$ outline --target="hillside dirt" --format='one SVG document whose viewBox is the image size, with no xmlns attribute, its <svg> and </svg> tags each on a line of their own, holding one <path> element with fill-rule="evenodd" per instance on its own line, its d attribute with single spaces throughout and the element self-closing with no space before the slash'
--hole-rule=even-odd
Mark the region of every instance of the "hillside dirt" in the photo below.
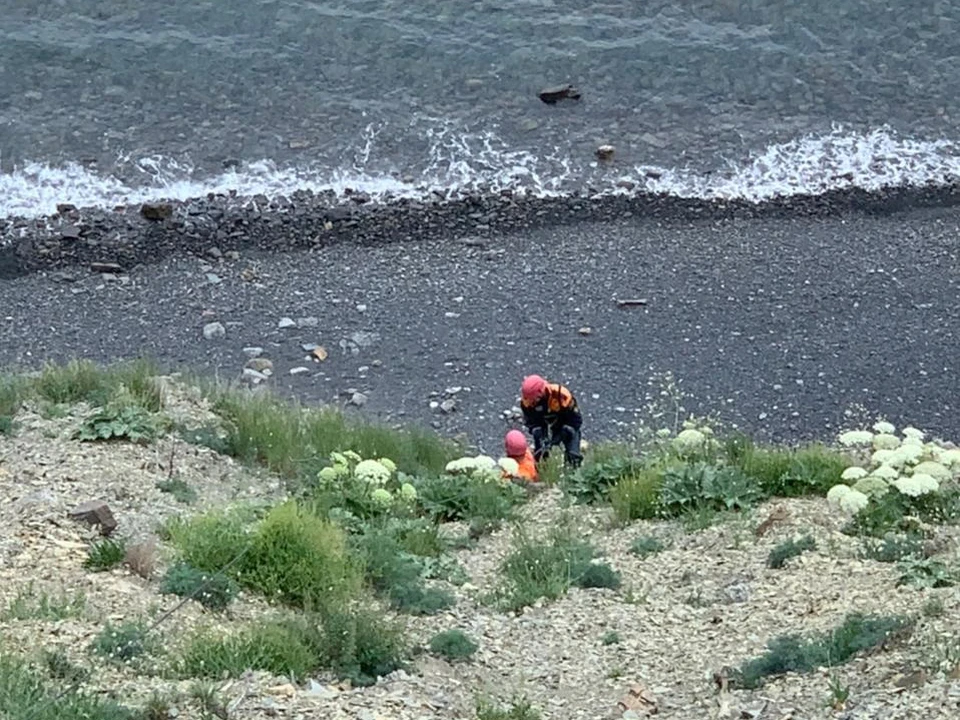
<svg viewBox="0 0 960 720">
<path fill-rule="evenodd" d="M 499 566 L 512 544 L 512 529 L 506 526 L 456 554 L 470 581 L 451 588 L 457 605 L 435 617 L 404 618 L 412 643 L 424 645 L 436 631 L 458 627 L 479 642 L 479 650 L 470 662 L 451 664 L 427 652 L 417 655 L 407 671 L 398 671 L 372 687 L 353 689 L 325 675 L 300 685 L 258 672 L 219 685 L 231 718 L 242 720 L 267 717 L 390 720 L 473 718 L 477 693 L 503 701 L 524 694 L 547 720 L 589 720 L 645 717 L 651 708 L 667 720 L 703 720 L 707 718 L 948 718 L 960 712 L 960 675 L 924 670 L 944 654 L 960 663 L 960 596 L 956 589 L 897 587 L 897 567 L 862 559 L 851 539 L 839 532 L 844 520 L 822 500 L 783 500 L 765 504 L 747 516 L 692 533 L 673 523 L 640 523 L 615 528 L 606 508 L 567 508 L 559 489 L 538 494 L 521 510 L 529 533 L 544 533 L 566 515 L 624 577 L 620 590 L 574 589 L 557 601 L 541 603 L 517 616 L 494 610 L 481 600 L 500 583 Z M 181 600 L 159 592 L 159 580 L 170 555 L 156 533 L 163 520 L 243 500 L 271 502 L 284 496 L 282 482 L 211 451 L 169 436 L 152 445 L 82 443 L 68 438 L 83 412 L 79 407 L 63 418 L 43 417 L 32 405 L 18 417 L 18 433 L 0 437 L 0 615 L 5 649 L 36 657 L 41 650 L 62 650 L 75 664 L 94 668 L 86 688 L 138 705 L 156 691 L 187 691 L 191 683 L 120 669 L 96 660 L 86 648 L 106 622 L 157 618 Z M 942 601 L 944 613 L 922 619 L 911 636 L 836 668 L 774 680 L 755 692 L 725 689 L 723 672 L 762 652 L 770 639 L 784 633 L 830 630 L 849 612 L 917 613 L 932 597 Z M 124 567 L 103 573 L 82 566 L 97 531 L 67 518 L 69 509 L 88 500 L 106 500 L 119 523 L 118 533 L 136 542 L 156 542 L 157 566 L 147 578 Z M 212 623 L 230 628 L 270 610 L 265 603 L 244 593 L 223 616 L 212 616 L 190 601 L 155 631 L 168 650 L 193 628 Z M 36 602 L 45 593 L 50 597 L 85 595 L 87 606 L 79 619 L 21 620 L 9 616 L 12 604 Z M 198 426 L 215 418 L 197 394 L 172 390 L 166 413 Z M 812 534 L 817 547 L 775 570 L 765 566 L 769 550 L 788 538 Z M 156 482 L 177 477 L 200 492 L 197 502 L 188 506 L 156 488 Z M 639 535 L 655 535 L 667 549 L 643 560 L 628 551 Z M 827 707 L 832 680 L 851 688 L 843 709 Z M 942 529 L 945 560 L 956 560 L 956 536 Z M 631 698 L 631 689 L 648 700 L 634 709 L 617 703 Z M 773 514 L 768 530 L 758 538 L 755 528 Z M 616 633 L 620 642 L 604 644 L 607 633 Z"/>
</svg>

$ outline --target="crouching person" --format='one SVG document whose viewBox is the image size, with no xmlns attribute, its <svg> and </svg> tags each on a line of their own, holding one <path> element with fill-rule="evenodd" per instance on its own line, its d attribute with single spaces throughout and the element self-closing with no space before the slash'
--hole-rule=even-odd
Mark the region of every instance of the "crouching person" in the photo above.
<svg viewBox="0 0 960 720">
<path fill-rule="evenodd" d="M 521 388 L 521 401 L 520 405 L 525 425 L 532 435 L 534 442 L 534 458 L 537 463 L 547 458 L 551 447 L 561 444 L 565 447 L 565 464 L 569 467 L 577 467 L 582 463 L 581 444 L 582 417 L 576 398 L 570 390 L 561 384 L 548 382 L 539 375 L 531 375 L 524 378 Z"/>
<path fill-rule="evenodd" d="M 504 468 L 503 476 L 512 480 L 518 480 L 528 483 L 539 483 L 539 474 L 534 456 L 529 447 L 526 438 L 520 430 L 509 430 L 504 439 L 504 448 L 506 458 L 515 462 L 517 466 L 516 472 L 509 472 Z"/>
</svg>

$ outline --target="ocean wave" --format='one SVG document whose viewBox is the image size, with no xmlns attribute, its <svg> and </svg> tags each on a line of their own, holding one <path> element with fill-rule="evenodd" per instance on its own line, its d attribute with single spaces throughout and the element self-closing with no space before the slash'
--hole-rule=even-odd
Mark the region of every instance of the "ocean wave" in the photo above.
<svg viewBox="0 0 960 720">
<path fill-rule="evenodd" d="M 135 168 L 138 183 L 69 162 L 59 166 L 33 161 L 0 176 L 0 217 L 40 217 L 53 214 L 61 202 L 84 208 L 109 208 L 162 200 L 186 200 L 214 194 L 234 194 L 241 197 L 290 195 L 297 191 L 330 192 L 341 197 L 351 193 L 365 193 L 374 201 L 396 198 L 421 198 L 440 193 L 448 197 L 483 192 L 497 193 L 508 190 L 519 196 L 556 197 L 590 188 L 591 195 L 654 193 L 690 199 L 738 200 L 759 203 L 789 196 L 815 196 L 837 190 L 856 188 L 874 192 L 885 188 L 949 185 L 960 179 L 960 146 L 952 140 L 923 140 L 901 136 L 885 126 L 868 133 L 853 133 L 838 127 L 826 135 L 810 135 L 764 148 L 743 161 L 732 160 L 717 169 L 641 166 L 626 167 L 616 161 L 578 163 L 558 148 L 537 152 L 509 147 L 495 132 L 465 132 L 450 123 L 437 122 L 422 132 L 428 147 L 419 166 L 407 172 L 384 172 L 377 150 L 380 128 L 368 126 L 353 150 L 354 159 L 347 168 L 281 167 L 269 160 L 252 161 L 212 177 L 197 177 L 189 164 L 162 157 L 118 158 L 118 165 Z"/>
</svg>

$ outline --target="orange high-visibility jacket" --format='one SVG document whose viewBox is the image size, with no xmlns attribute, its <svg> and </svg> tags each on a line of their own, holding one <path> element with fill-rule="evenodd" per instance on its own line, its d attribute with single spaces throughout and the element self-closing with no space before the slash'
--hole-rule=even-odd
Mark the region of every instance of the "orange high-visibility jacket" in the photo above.
<svg viewBox="0 0 960 720">
<path fill-rule="evenodd" d="M 531 430 L 536 427 L 555 429 L 567 425 L 577 429 L 581 427 L 582 419 L 576 399 L 572 392 L 564 386 L 556 383 L 547 383 L 543 396 L 533 404 L 528 404 L 522 399 L 520 404 L 526 427 Z"/>
<path fill-rule="evenodd" d="M 521 457 L 517 457 L 509 456 L 518 463 L 519 469 L 516 476 L 529 482 L 539 482 L 539 476 L 535 459 L 531 450 L 527 448 L 525 454 Z M 502 476 L 509 477 L 505 471 Z"/>
</svg>

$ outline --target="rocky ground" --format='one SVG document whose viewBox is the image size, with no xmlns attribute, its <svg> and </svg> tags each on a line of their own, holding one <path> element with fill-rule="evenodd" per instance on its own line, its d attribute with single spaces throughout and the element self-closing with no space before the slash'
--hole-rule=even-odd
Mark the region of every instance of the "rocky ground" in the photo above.
<svg viewBox="0 0 960 720">
<path fill-rule="evenodd" d="M 480 649 L 469 663 L 453 665 L 428 653 L 369 689 L 351 689 L 323 676 L 297 687 L 285 679 L 258 673 L 220 685 L 231 718 L 310 717 L 410 720 L 470 718 L 477 692 L 505 701 L 524 693 L 546 720 L 644 717 L 644 709 L 626 711 L 617 705 L 633 688 L 654 703 L 660 717 L 681 720 L 712 718 L 954 718 L 960 705 L 960 680 L 927 669 L 957 647 L 959 596 L 955 588 L 929 589 L 896 586 L 896 567 L 863 560 L 849 537 L 838 532 L 844 520 L 822 500 L 792 500 L 767 504 L 748 516 L 693 533 L 671 523 L 641 523 L 615 528 L 605 508 L 575 513 L 579 533 L 599 548 L 625 581 L 619 590 L 578 590 L 514 616 L 494 610 L 478 599 L 498 584 L 498 565 L 511 546 L 511 529 L 504 528 L 456 556 L 469 575 L 467 584 L 452 587 L 457 605 L 433 618 L 406 620 L 411 640 L 420 644 L 439 630 L 458 627 L 479 641 Z M 33 405 L 19 416 L 20 430 L 12 437 L 0 436 L 0 487 L 6 500 L 0 512 L 2 631 L 6 648 L 28 652 L 60 649 L 76 663 L 95 667 L 88 687 L 134 702 L 144 701 L 153 690 L 184 690 L 189 685 L 112 668 L 91 659 L 85 648 L 105 622 L 157 616 L 179 601 L 158 592 L 158 578 L 169 555 L 161 541 L 156 570 L 144 578 L 125 568 L 97 574 L 81 566 L 94 531 L 65 517 L 75 504 L 94 498 L 108 501 L 124 536 L 149 542 L 162 519 L 252 497 L 268 501 L 283 496 L 280 482 L 216 454 L 169 437 L 152 446 L 82 444 L 68 438 L 83 408 L 61 417 L 43 417 Z M 923 619 L 908 641 L 832 670 L 777 680 L 755 692 L 718 690 L 714 674 L 760 653 L 768 640 L 779 634 L 831 629 L 849 612 L 916 613 L 933 598 L 943 603 L 943 613 Z M 8 610 L 18 597 L 29 606 L 43 592 L 52 597 L 83 595 L 87 604 L 80 617 L 62 620 L 15 619 Z M 564 509 L 559 489 L 538 494 L 523 511 L 525 525 L 536 535 L 555 525 Z M 775 571 L 764 564 L 771 547 L 798 534 L 812 534 L 818 547 Z M 201 424 L 213 418 L 197 395 L 183 390 L 172 396 L 166 412 L 181 422 Z M 190 602 L 161 631 L 164 647 L 174 648 L 182 634 L 211 618 Z M 174 475 L 200 491 L 197 504 L 185 507 L 155 485 Z M 220 621 L 228 628 L 265 611 L 264 603 L 243 595 Z M 627 551 L 633 538 L 653 534 L 667 549 L 643 560 Z M 831 680 L 850 686 L 850 698 L 843 710 L 827 709 Z M 949 541 L 946 562 L 956 560 L 955 531 L 942 529 L 942 539 Z M 756 529 L 773 512 L 779 519 L 763 534 Z M 604 644 L 607 633 L 617 633 L 619 642 Z"/>
<path fill-rule="evenodd" d="M 510 226 L 502 233 L 486 221 L 498 213 L 481 207 L 478 218 L 436 215 L 419 236 L 413 219 L 386 244 L 392 224 L 377 225 L 380 235 L 366 236 L 363 223 L 348 220 L 335 231 L 353 242 L 321 242 L 314 247 L 271 252 L 257 238 L 272 214 L 225 234 L 199 233 L 177 246 L 160 243 L 174 230 L 116 232 L 134 258 L 156 251 L 165 257 L 154 263 L 124 263 L 92 270 L 87 261 L 117 244 L 109 225 L 92 224 L 95 243 L 77 240 L 71 247 L 84 249 L 73 260 L 55 253 L 44 256 L 47 269 L 0 282 L 0 365 L 36 366 L 47 358 L 87 357 L 101 362 L 147 354 L 163 363 L 233 380 L 255 354 L 246 379 L 261 380 L 257 368 L 273 372 L 266 383 L 307 401 L 336 401 L 392 422 L 422 422 L 452 434 L 462 432 L 492 453 L 505 428 L 501 413 L 513 407 L 522 375 L 536 371 L 567 383 L 576 391 L 586 417 L 585 437 L 610 437 L 629 428 L 649 398 L 651 375 L 671 372 L 701 408 L 758 434 L 793 440 L 833 431 L 851 405 L 861 404 L 899 424 L 922 422 L 934 433 L 957 435 L 956 362 L 960 317 L 954 307 L 960 281 L 957 211 L 946 208 L 887 214 L 784 215 L 744 219 L 721 214 L 697 220 L 637 214 L 611 200 L 617 219 L 577 224 Z M 276 245 L 302 245 L 300 231 L 277 220 Z"/>
</svg>

